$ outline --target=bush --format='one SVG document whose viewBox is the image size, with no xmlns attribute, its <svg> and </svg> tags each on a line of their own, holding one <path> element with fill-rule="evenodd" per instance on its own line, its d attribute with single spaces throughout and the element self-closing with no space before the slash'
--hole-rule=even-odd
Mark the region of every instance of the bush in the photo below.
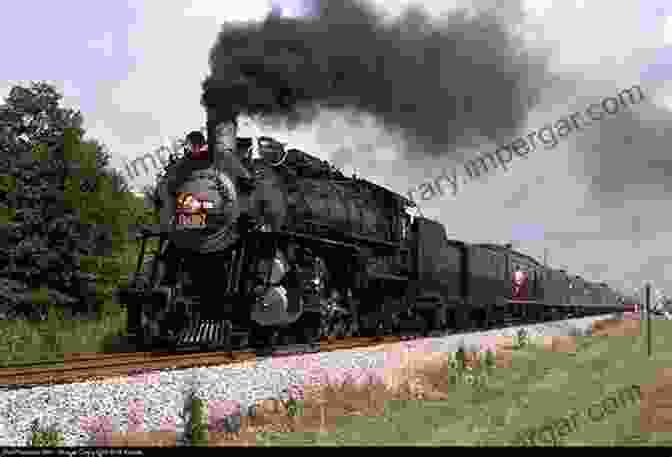
<svg viewBox="0 0 672 457">
<path fill-rule="evenodd" d="M 194 446 L 207 446 L 208 442 L 208 435 L 205 405 L 205 401 L 196 397 L 195 395 L 191 395 L 190 402 L 191 419 L 189 423 L 191 443 Z"/>
<path fill-rule="evenodd" d="M 517 332 L 515 345 L 517 349 L 521 349 L 527 346 L 529 342 L 529 335 L 527 331 L 523 328 L 520 328 Z"/>
<path fill-rule="evenodd" d="M 39 424 L 39 420 L 36 419 L 33 423 L 31 428 L 32 430 L 32 434 L 27 444 L 32 447 L 56 447 L 63 446 L 64 440 L 63 433 L 57 430 L 55 424 L 45 429 L 42 429 Z"/>
</svg>

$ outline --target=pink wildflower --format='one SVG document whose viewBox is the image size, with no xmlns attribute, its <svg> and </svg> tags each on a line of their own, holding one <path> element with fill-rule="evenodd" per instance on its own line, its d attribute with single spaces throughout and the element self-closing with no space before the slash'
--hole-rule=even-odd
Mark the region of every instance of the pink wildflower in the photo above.
<svg viewBox="0 0 672 457">
<path fill-rule="evenodd" d="M 493 336 L 486 336 L 481 339 L 480 344 L 480 351 L 485 353 L 489 350 L 494 353 L 498 352 L 497 351 L 497 338 L 499 337 Z"/>
<path fill-rule="evenodd" d="M 174 416 L 162 416 L 160 422 L 160 431 L 176 432 L 177 429 L 176 424 L 176 417 Z"/>
<path fill-rule="evenodd" d="M 240 413 L 241 408 L 239 402 L 232 400 L 209 400 L 207 405 L 208 411 L 208 421 L 209 427 L 215 432 L 222 432 L 226 431 L 226 418 Z"/>
<path fill-rule="evenodd" d="M 144 428 L 144 401 L 136 399 L 129 401 L 128 414 L 128 432 L 142 432 Z"/>
<path fill-rule="evenodd" d="M 318 367 L 319 368 L 308 369 L 305 375 L 304 384 L 309 385 L 325 385 L 328 383 L 329 379 L 327 371 L 323 369 Z"/>
<path fill-rule="evenodd" d="M 297 385 L 290 385 L 287 390 L 289 395 L 290 399 L 299 400 L 303 400 L 304 398 L 304 391 L 303 386 Z"/>
<path fill-rule="evenodd" d="M 96 444 L 100 446 L 105 446 L 110 444 L 111 434 L 113 430 L 112 425 L 112 419 L 108 416 L 99 417 L 97 416 L 88 416 L 80 418 L 80 429 L 85 432 L 94 435 Z"/>
</svg>

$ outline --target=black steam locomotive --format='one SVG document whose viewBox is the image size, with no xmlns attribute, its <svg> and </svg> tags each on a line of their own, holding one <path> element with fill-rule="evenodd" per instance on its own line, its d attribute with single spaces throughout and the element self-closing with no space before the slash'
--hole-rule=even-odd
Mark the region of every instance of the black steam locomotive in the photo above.
<svg viewBox="0 0 672 457">
<path fill-rule="evenodd" d="M 142 229 L 142 250 L 134 280 L 118 294 L 129 310 L 128 331 L 143 344 L 199 345 L 227 348 L 239 337 L 261 346 L 273 344 L 279 336 L 290 335 L 305 343 L 323 338 L 394 333 L 412 329 L 427 332 L 437 329 L 490 327 L 513 320 L 538 319 L 618 311 L 620 298 L 604 284 L 593 284 L 559 270 L 548 269 L 529 256 L 513 251 L 510 246 L 475 244 L 447 239 L 444 227 L 436 221 L 412 216 L 412 201 L 364 179 L 345 176 L 324 161 L 297 149 L 290 149 L 270 138 L 237 138 L 235 117 L 221 121 L 208 111 L 208 143 L 196 132 L 188 139 L 192 147 L 186 156 L 169 164 L 158 182 L 160 224 Z M 145 254 L 146 239 L 157 236 L 160 248 L 153 254 Z"/>
</svg>

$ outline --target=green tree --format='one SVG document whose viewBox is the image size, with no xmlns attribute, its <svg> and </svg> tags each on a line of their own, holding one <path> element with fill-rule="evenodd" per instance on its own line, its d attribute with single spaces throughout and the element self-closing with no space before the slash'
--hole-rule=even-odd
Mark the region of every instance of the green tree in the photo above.
<svg viewBox="0 0 672 457">
<path fill-rule="evenodd" d="M 93 139 L 84 139 L 83 119 L 80 112 L 60 106 L 61 95 L 50 85 L 41 82 L 13 88 L 0 109 L 0 238 L 0 281 L 0 307 L 31 310 L 36 304 L 31 298 L 35 289 L 48 290 L 49 298 L 59 304 L 78 303 L 90 311 L 96 301 L 95 277 L 90 274 L 90 269 L 82 268 L 82 258 L 110 255 L 128 242 L 128 228 L 131 223 L 147 217 L 146 210 L 128 190 L 128 185 L 119 173 L 107 169 L 109 154 L 103 144 Z"/>
</svg>

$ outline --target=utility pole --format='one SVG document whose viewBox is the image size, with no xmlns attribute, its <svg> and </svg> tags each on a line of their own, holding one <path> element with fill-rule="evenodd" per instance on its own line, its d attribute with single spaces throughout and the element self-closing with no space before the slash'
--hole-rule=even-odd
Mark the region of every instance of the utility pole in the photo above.
<svg viewBox="0 0 672 457">
<path fill-rule="evenodd" d="M 645 291 L 646 299 L 645 297 L 646 302 L 647 324 L 647 340 L 648 356 L 651 357 L 652 350 L 651 321 L 651 309 L 650 305 L 651 293 L 651 284 L 647 282 Z"/>
<path fill-rule="evenodd" d="M 548 264 L 547 263 L 548 248 L 544 248 L 544 265 L 547 269 Z"/>
</svg>

